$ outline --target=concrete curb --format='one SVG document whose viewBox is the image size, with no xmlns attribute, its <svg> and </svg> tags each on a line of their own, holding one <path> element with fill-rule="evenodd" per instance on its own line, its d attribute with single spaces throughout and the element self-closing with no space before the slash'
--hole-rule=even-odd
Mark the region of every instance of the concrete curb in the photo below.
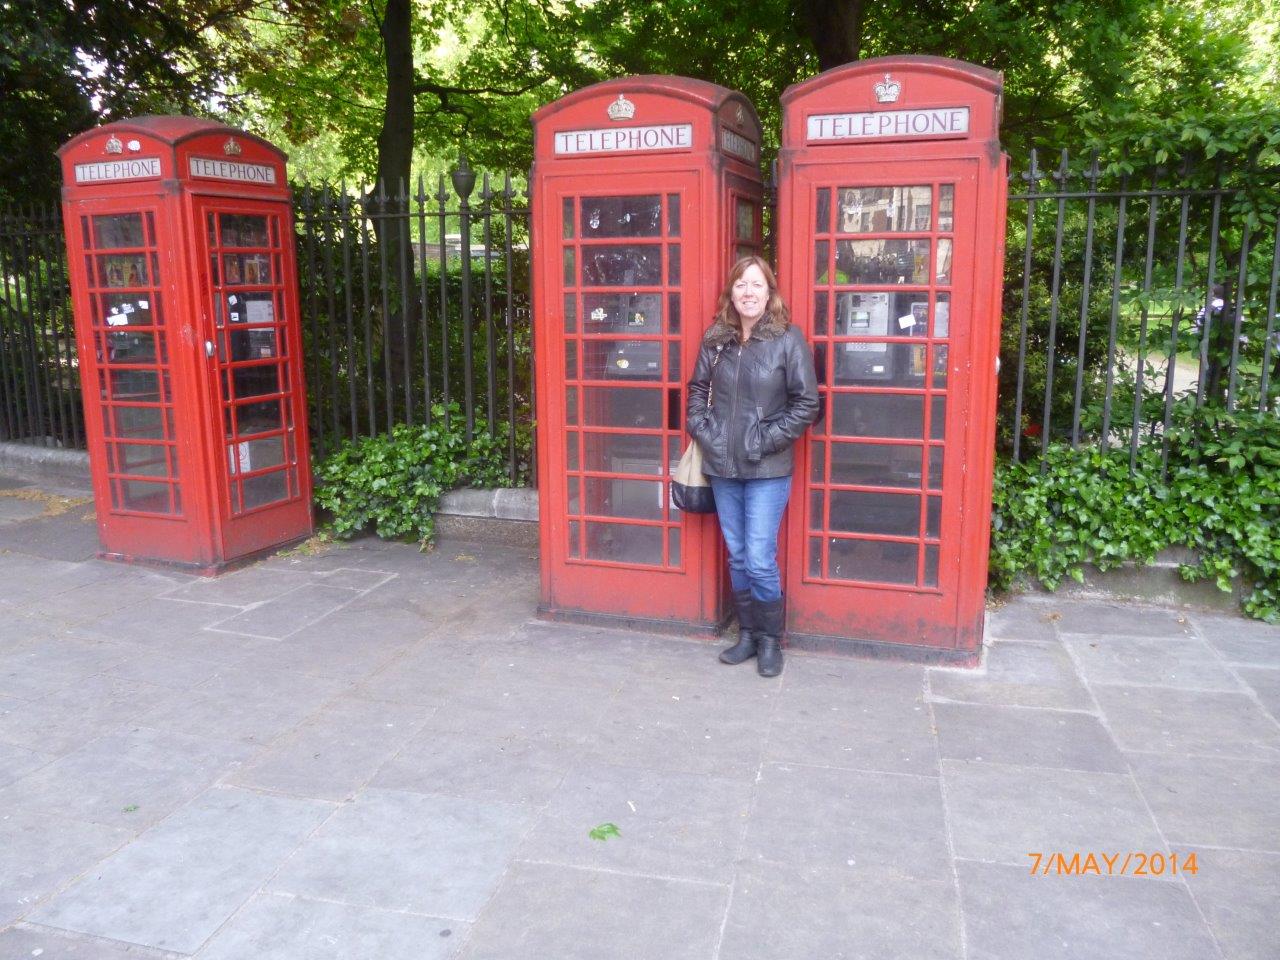
<svg viewBox="0 0 1280 960">
<path fill-rule="evenodd" d="M 1232 592 L 1223 592 L 1210 580 L 1190 582 L 1183 579 L 1179 572 L 1180 565 L 1197 563 L 1195 553 L 1179 546 L 1161 552 L 1150 565 L 1127 562 L 1116 568 L 1103 571 L 1092 565 L 1085 565 L 1083 583 L 1070 579 L 1064 580 L 1056 591 L 1050 591 L 1033 581 L 1022 581 L 1017 588 L 1020 592 L 1113 600 L 1120 599 L 1167 606 L 1183 607 L 1229 613 L 1239 613 L 1241 600 L 1249 593 L 1240 577 L 1234 578 Z"/>
<path fill-rule="evenodd" d="M 85 451 L 64 449 L 12 442 L 0 442 L 0 474 L 31 483 L 49 483 L 61 487 L 87 491 L 91 489 L 88 455 Z"/>
</svg>

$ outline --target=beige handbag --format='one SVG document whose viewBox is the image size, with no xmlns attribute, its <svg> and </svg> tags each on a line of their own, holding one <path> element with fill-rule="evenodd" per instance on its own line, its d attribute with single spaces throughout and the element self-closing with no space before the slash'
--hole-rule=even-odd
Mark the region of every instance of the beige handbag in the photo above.
<svg viewBox="0 0 1280 960">
<path fill-rule="evenodd" d="M 672 479 L 671 490 L 672 501 L 677 508 L 686 513 L 706 514 L 716 511 L 713 492 L 703 470 L 703 458 L 700 446 L 696 440 L 691 440 L 680 460 Z M 707 402 L 708 409 L 712 408 L 713 384 L 709 384 Z M 713 380 L 715 367 L 720 357 L 722 348 L 718 348 L 711 370 Z"/>
<path fill-rule="evenodd" d="M 691 440 L 680 460 L 672 480 L 671 490 L 673 502 L 677 508 L 686 513 L 715 513 L 715 506 L 713 492 L 703 471 L 703 459 L 700 447 L 696 440 Z"/>
</svg>

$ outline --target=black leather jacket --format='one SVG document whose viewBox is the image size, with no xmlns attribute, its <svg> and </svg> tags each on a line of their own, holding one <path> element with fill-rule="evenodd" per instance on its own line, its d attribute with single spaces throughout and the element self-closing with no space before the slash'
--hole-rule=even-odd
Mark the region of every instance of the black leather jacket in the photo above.
<svg viewBox="0 0 1280 960">
<path fill-rule="evenodd" d="M 711 476 L 747 479 L 789 476 L 793 470 L 793 444 L 819 415 L 817 384 L 812 352 L 798 328 L 765 317 L 756 323 L 746 344 L 740 343 L 738 329 L 718 321 L 705 334 L 688 392 L 687 429 L 702 448 L 704 473 Z M 708 395 L 711 385 L 712 406 L 708 409 Z"/>
</svg>

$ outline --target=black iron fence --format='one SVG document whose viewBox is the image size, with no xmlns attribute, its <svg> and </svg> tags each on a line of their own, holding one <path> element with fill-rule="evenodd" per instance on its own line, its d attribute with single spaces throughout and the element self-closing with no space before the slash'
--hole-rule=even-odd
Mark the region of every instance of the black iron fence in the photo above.
<svg viewBox="0 0 1280 960">
<path fill-rule="evenodd" d="M 434 417 L 459 421 L 469 437 L 477 429 L 495 431 L 506 424 L 510 476 L 515 479 L 528 463 L 533 404 L 529 270 L 529 220 L 527 198 L 515 189 L 509 175 L 499 185 L 485 174 L 473 203 L 475 177 L 465 168 L 429 187 L 420 178 L 412 194 L 404 189 L 354 195 L 340 187 L 302 187 L 296 196 L 296 227 L 310 423 L 318 454 L 342 439 L 388 431 L 397 423 L 430 423 Z"/>
<path fill-rule="evenodd" d="M 1276 313 L 1280 250 L 1280 172 L 1184 164 L 1140 171 L 1060 154 L 1048 169 L 1033 151 L 1027 169 L 1012 174 L 1006 268 L 998 438 L 1005 455 L 1023 459 L 1041 453 L 1051 441 L 1131 449 L 1165 436 L 1176 409 L 1210 403 L 1275 412 L 1280 401 L 1280 350 Z M 295 210 L 310 424 L 319 454 L 343 439 L 385 431 L 397 423 L 457 419 L 464 431 L 506 429 L 511 477 L 523 470 L 533 412 L 528 201 L 510 179 L 476 178 L 465 168 L 435 182 L 364 194 L 338 186 L 303 186 L 297 191 Z M 0 212 L 0 438 L 53 446 L 83 447 L 80 400 L 61 228 L 55 209 L 22 208 Z"/>
<path fill-rule="evenodd" d="M 399 423 L 429 423 L 437 417 L 471 435 L 478 430 L 505 434 L 511 479 L 532 472 L 533 381 L 532 377 L 528 199 L 508 175 L 499 182 L 485 174 L 479 181 L 465 167 L 429 186 L 420 178 L 414 190 L 358 192 L 341 185 L 300 186 L 295 194 L 295 222 L 309 422 L 316 452 L 322 456 L 343 439 L 382 432 Z M 56 208 L 22 208 L 0 211 L 0 439 L 71 448 L 83 447 L 80 389 L 61 222 Z"/>
<path fill-rule="evenodd" d="M 60 217 L 55 207 L 20 207 L 0 213 L 0 440 L 21 440 L 49 446 L 80 447 L 84 444 L 79 380 L 75 357 L 75 344 L 66 273 L 65 248 Z"/>
<path fill-rule="evenodd" d="M 1167 459 L 1167 437 L 1176 409 L 1211 404 L 1276 412 L 1279 355 L 1276 326 L 1277 278 L 1280 273 L 1280 171 L 1189 163 L 1143 170 L 1101 164 L 1096 156 L 1075 161 L 1063 150 L 1047 170 L 1033 150 L 1027 168 L 1011 175 L 1009 230 L 1006 261 L 999 433 L 1001 448 L 1016 459 L 1042 453 L 1052 441 L 1101 446 L 1128 445 L 1132 467 L 1142 443 L 1159 441 Z"/>
</svg>

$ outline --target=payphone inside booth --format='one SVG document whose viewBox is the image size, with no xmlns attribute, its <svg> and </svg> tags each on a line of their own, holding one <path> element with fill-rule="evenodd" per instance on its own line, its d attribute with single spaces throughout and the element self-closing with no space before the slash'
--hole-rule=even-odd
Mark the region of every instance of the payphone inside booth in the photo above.
<svg viewBox="0 0 1280 960">
<path fill-rule="evenodd" d="M 722 619 L 725 582 L 714 518 L 684 516 L 670 501 L 670 478 L 688 439 L 684 431 L 686 384 L 724 277 L 736 256 L 761 247 L 762 184 L 758 165 L 760 129 L 754 110 L 741 94 L 698 80 L 651 76 L 609 81 L 571 94 L 534 114 L 535 160 L 533 175 L 534 338 L 537 375 L 540 527 L 542 542 L 542 613 L 545 617 L 639 621 L 692 631 L 710 630 Z"/>
<path fill-rule="evenodd" d="M 208 573 L 311 534 L 311 491 L 291 202 L 284 155 L 269 143 L 225 125 L 189 117 L 139 117 L 87 131 L 62 147 L 64 218 L 89 452 L 102 552 L 105 558 L 164 562 Z"/>
<path fill-rule="evenodd" d="M 998 145 L 1001 75 L 969 64 L 932 56 L 872 59 L 834 69 L 786 90 L 779 184 L 779 274 L 784 296 L 815 349 L 824 414 L 797 452 L 796 475 L 805 513 L 788 524 L 788 554 L 802 559 L 784 571 L 788 628 L 794 644 L 937 661 L 972 662 L 980 645 L 987 563 L 1007 165 Z"/>
</svg>

